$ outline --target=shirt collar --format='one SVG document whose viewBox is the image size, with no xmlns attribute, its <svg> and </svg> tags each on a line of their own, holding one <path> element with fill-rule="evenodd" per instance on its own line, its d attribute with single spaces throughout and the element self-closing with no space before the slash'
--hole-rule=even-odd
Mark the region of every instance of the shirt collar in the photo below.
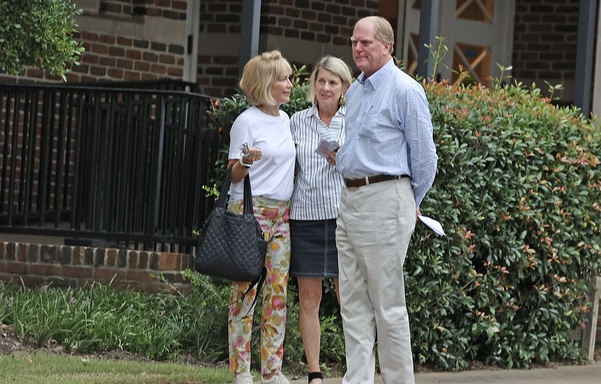
<svg viewBox="0 0 601 384">
<path fill-rule="evenodd" d="M 357 80 L 363 85 L 367 83 L 371 84 L 374 89 L 378 88 L 379 85 L 383 83 L 387 76 L 395 67 L 392 57 L 387 63 L 369 77 L 366 77 L 364 73 L 361 73 Z"/>
<path fill-rule="evenodd" d="M 310 111 L 307 115 L 307 119 L 314 118 L 319 119 L 319 113 L 316 105 L 314 105 L 310 107 Z M 343 106 L 340 106 L 335 115 L 335 116 L 340 115 L 345 116 L 346 114 L 346 105 L 341 105 Z"/>
<path fill-rule="evenodd" d="M 318 110 L 316 104 L 312 105 L 310 109 L 310 113 L 307 116 L 307 118 L 319 118 L 319 115 Z"/>
</svg>

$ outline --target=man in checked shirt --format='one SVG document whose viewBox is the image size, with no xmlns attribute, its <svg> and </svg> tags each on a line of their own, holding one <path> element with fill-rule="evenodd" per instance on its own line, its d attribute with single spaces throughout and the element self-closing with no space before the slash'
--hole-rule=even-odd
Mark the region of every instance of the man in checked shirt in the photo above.
<svg viewBox="0 0 601 384">
<path fill-rule="evenodd" d="M 380 369 L 385 384 L 415 384 L 411 347 L 409 321 L 405 299 L 403 267 L 410 239 L 415 227 L 419 206 L 434 180 L 438 159 L 433 139 L 433 130 L 428 102 L 422 86 L 395 66 L 392 56 L 394 33 L 390 23 L 381 17 L 371 16 L 359 20 L 355 25 L 351 39 L 354 63 L 362 72 L 347 92 L 347 139 L 337 154 L 337 167 L 345 179 L 345 187 L 342 191 L 336 235 L 339 258 L 340 303 L 345 336 L 347 368 L 342 384 L 374 383 L 375 357 L 374 345 L 377 334 Z"/>
</svg>

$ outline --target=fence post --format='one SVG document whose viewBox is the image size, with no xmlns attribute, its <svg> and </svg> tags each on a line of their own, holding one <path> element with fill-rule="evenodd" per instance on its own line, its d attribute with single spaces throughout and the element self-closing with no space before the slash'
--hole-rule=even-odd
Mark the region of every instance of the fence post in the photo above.
<svg viewBox="0 0 601 384">
<path fill-rule="evenodd" d="M 585 329 L 583 335 L 582 348 L 587 355 L 589 361 L 594 361 L 595 343 L 599 317 L 599 307 L 601 299 L 601 276 L 593 277 L 593 280 L 590 284 L 589 297 L 592 302 L 592 308 L 586 316 L 586 320 Z"/>
<path fill-rule="evenodd" d="M 146 230 L 147 241 L 144 248 L 154 250 L 156 232 L 159 226 L 159 221 L 161 202 L 162 198 L 161 189 L 165 140 L 165 136 L 166 104 L 165 95 L 162 94 L 158 96 L 157 109 L 157 125 L 154 137 L 156 141 L 154 146 L 153 155 L 155 160 L 153 165 L 156 167 L 153 171 L 154 178 L 153 183 L 150 184 L 153 189 L 148 204 L 151 210 L 148 219 Z"/>
</svg>

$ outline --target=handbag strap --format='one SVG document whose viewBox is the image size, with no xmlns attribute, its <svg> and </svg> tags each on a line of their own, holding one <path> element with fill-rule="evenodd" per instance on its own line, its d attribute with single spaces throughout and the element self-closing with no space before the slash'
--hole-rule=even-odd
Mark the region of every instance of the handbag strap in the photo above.
<svg viewBox="0 0 601 384">
<path fill-rule="evenodd" d="M 250 179 L 249 174 L 247 174 L 244 180 L 244 213 L 247 214 L 253 214 L 253 210 L 252 195 Z"/>
<path fill-rule="evenodd" d="M 229 190 L 231 183 L 231 174 L 233 167 L 236 164 L 234 163 L 228 168 L 220 193 L 219 198 L 216 205 L 225 209 Z M 243 210 L 244 214 L 253 214 L 252 193 L 250 179 L 249 174 L 247 174 L 244 180 L 244 206 Z"/>
<path fill-rule="evenodd" d="M 256 293 L 253 301 L 247 312 L 246 316 L 248 316 L 253 308 L 256 304 L 262 288 L 266 279 L 267 271 L 266 267 L 263 265 L 261 276 L 254 281 L 249 284 L 249 286 L 240 299 L 241 301 L 245 296 L 249 292 L 256 286 Z"/>
</svg>

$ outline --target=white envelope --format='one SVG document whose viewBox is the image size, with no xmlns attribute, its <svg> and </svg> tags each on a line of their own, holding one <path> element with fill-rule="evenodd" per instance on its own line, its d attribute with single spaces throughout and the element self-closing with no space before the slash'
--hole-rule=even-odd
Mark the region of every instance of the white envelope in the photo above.
<svg viewBox="0 0 601 384">
<path fill-rule="evenodd" d="M 430 228 L 436 233 L 441 236 L 445 236 L 445 233 L 440 223 L 440 222 L 428 217 L 420 215 L 418 215 L 418 217 L 424 224 Z"/>
<path fill-rule="evenodd" d="M 324 150 L 327 152 L 332 152 L 338 149 L 340 146 L 337 141 L 332 142 L 322 139 L 321 140 L 318 147 L 315 151 L 316 153 L 325 158 L 329 157 L 328 156 L 327 154 L 322 151 Z"/>
</svg>

